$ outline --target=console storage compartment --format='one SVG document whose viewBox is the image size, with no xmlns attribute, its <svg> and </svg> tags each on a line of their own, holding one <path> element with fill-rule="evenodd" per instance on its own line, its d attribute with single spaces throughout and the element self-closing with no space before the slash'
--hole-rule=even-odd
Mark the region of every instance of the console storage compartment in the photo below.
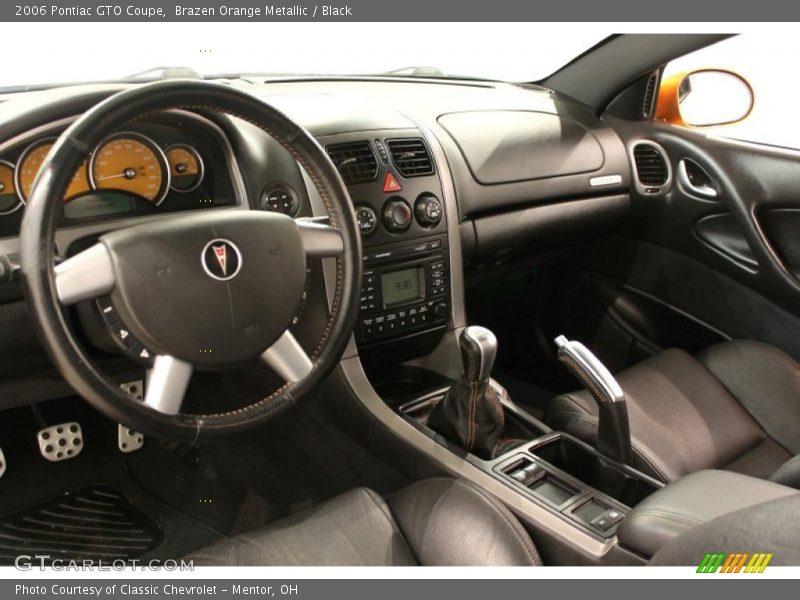
<svg viewBox="0 0 800 600">
<path fill-rule="evenodd" d="M 556 433 L 539 439 L 529 448 L 530 452 L 555 467 L 627 506 L 633 507 L 657 489 L 652 481 L 642 479 L 641 474 L 601 455 L 595 450 L 574 438 Z"/>
</svg>

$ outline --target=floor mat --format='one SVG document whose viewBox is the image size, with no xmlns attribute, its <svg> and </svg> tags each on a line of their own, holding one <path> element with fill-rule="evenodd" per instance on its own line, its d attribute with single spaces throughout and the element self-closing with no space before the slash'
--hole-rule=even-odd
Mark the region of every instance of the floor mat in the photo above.
<svg viewBox="0 0 800 600">
<path fill-rule="evenodd" d="M 74 560 L 92 559 L 107 562 L 137 558 L 160 545 L 162 536 L 158 527 L 133 507 L 120 492 L 109 486 L 96 484 L 52 499 L 39 505 L 0 518 L 0 564 L 13 564 L 15 557 L 21 554 L 49 555 L 51 559 Z"/>
<path fill-rule="evenodd" d="M 17 515 L 74 491 L 91 489 L 99 484 L 112 488 L 162 533 L 161 543 L 143 554 L 141 560 L 173 558 L 177 559 L 213 543 L 222 537 L 219 533 L 143 490 L 130 475 L 126 462 L 127 455 L 117 449 L 117 427 L 80 400 L 67 398 L 40 405 L 45 423 L 40 423 L 28 406 L 0 412 L 0 445 L 5 455 L 7 468 L 0 485 L 0 515 Z M 36 431 L 43 426 L 72 421 L 78 421 L 82 427 L 84 443 L 82 452 L 69 460 L 50 462 L 41 456 L 36 439 Z M 22 544 L 10 543 L 6 538 L 4 546 L 10 546 L 16 554 L 21 554 Z M 145 446 L 158 442 L 146 438 Z M 6 521 L 0 516 L 0 522 Z"/>
</svg>

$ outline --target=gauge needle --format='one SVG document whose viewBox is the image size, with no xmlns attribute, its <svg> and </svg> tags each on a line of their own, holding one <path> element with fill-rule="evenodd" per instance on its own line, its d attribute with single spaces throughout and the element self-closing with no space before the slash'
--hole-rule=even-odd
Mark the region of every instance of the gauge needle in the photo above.
<svg viewBox="0 0 800 600">
<path fill-rule="evenodd" d="M 95 178 L 95 181 L 104 181 L 112 179 L 120 178 L 133 179 L 136 175 L 136 171 L 131 168 L 127 168 L 121 173 L 99 177 Z"/>
</svg>

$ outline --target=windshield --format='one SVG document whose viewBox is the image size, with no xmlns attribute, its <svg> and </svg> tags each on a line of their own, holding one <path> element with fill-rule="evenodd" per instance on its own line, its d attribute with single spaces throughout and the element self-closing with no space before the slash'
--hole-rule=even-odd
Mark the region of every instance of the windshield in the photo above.
<svg viewBox="0 0 800 600">
<path fill-rule="evenodd" d="M 566 35 L 563 29 L 545 32 L 540 25 L 528 23 L 274 23 L 106 23 L 99 27 L 95 24 L 19 23 L 3 32 L 6 47 L 28 48 L 31 40 L 48 40 L 40 52 L 28 51 L 7 62 L 0 72 L 0 87 L 35 86 L 46 84 L 120 80 L 145 71 L 143 78 L 160 78 L 153 70 L 162 67 L 184 67 L 205 77 L 247 75 L 375 75 L 384 74 L 476 78 L 518 82 L 539 81 L 603 39 L 605 34 L 585 32 Z"/>
</svg>

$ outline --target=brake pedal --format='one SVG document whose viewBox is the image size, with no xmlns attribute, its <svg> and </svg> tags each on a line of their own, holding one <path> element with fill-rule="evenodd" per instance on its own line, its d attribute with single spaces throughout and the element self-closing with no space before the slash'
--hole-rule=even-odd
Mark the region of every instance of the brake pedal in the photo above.
<svg viewBox="0 0 800 600">
<path fill-rule="evenodd" d="M 40 452 L 44 458 L 52 462 L 56 462 L 73 458 L 82 452 L 83 445 L 83 440 L 81 426 L 76 422 L 69 422 L 51 426 L 38 431 L 37 436 Z"/>
<path fill-rule="evenodd" d="M 124 453 L 129 453 L 138 450 L 143 446 L 144 438 L 142 434 L 119 423 L 118 428 L 118 449 Z M 135 380 L 120 384 L 120 388 L 138 401 L 144 401 L 144 380 Z"/>
<path fill-rule="evenodd" d="M 138 401 L 144 401 L 144 384 L 143 380 L 135 380 L 129 382 L 121 383 L 120 388 L 131 396 Z"/>
<path fill-rule="evenodd" d="M 135 431 L 119 423 L 118 428 L 118 449 L 124 453 L 129 453 L 138 450 L 143 446 L 144 440 L 143 434 Z"/>
</svg>

